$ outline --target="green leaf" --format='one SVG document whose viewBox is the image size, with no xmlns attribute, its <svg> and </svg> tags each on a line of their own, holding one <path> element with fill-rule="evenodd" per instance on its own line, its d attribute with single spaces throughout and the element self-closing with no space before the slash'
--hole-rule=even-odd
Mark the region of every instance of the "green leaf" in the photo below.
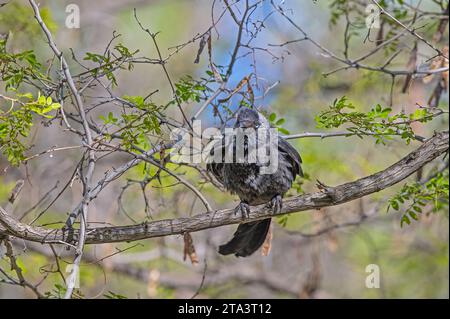
<svg viewBox="0 0 450 319">
<path fill-rule="evenodd" d="M 408 211 L 409 216 L 413 219 L 417 221 L 419 219 L 417 215 L 417 214 L 412 211 Z"/>
<path fill-rule="evenodd" d="M 274 122 L 276 118 L 276 114 L 275 113 L 271 113 L 269 116 L 269 120 L 270 122 Z"/>
<path fill-rule="evenodd" d="M 422 213 L 422 208 L 421 208 L 418 206 L 413 206 L 413 208 L 416 212 L 421 213 Z"/>
<path fill-rule="evenodd" d="M 38 104 L 44 106 L 46 105 L 46 101 L 47 101 L 45 97 L 46 96 L 39 96 L 37 102 Z"/>
<path fill-rule="evenodd" d="M 391 204 L 391 206 L 393 209 L 398 211 L 399 209 L 399 205 L 397 201 L 392 201 Z"/>
<path fill-rule="evenodd" d="M 411 224 L 411 222 L 407 215 L 403 215 L 400 222 L 400 225 L 402 228 L 405 222 L 408 226 L 409 225 Z"/>
<path fill-rule="evenodd" d="M 278 130 L 279 132 L 285 135 L 289 135 L 290 133 L 291 132 L 286 129 L 281 127 L 279 127 Z"/>
</svg>

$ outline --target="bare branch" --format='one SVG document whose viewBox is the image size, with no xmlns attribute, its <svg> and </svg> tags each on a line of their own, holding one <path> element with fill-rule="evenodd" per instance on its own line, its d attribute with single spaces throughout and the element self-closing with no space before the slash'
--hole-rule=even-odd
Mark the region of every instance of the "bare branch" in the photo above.
<svg viewBox="0 0 450 319">
<path fill-rule="evenodd" d="M 62 53 L 57 47 L 48 28 L 42 19 L 38 6 L 34 0 L 29 0 L 35 15 L 35 18 L 46 35 L 49 45 L 55 54 L 61 62 L 62 70 L 70 90 L 74 97 L 82 122 L 84 130 L 86 142 L 89 146 L 88 153 L 89 158 L 87 171 L 83 181 L 83 197 L 81 207 L 81 218 L 80 237 L 75 255 L 74 264 L 79 265 L 81 261 L 83 251 L 87 217 L 88 213 L 88 207 L 90 200 L 89 194 L 91 186 L 91 182 L 95 166 L 95 152 L 91 147 L 93 143 L 93 140 L 90 127 L 86 117 L 83 101 L 81 96 L 77 89 L 71 74 L 67 63 Z M 68 287 L 65 298 L 70 298 L 72 294 L 73 288 Z M 75 272 L 73 272 L 73 276 L 76 276 Z"/>
<path fill-rule="evenodd" d="M 396 23 L 406 30 L 411 34 L 423 42 L 438 53 L 438 55 L 443 57 L 447 60 L 450 59 L 446 56 L 445 56 L 443 52 L 437 48 L 427 40 L 417 33 L 415 30 L 411 29 L 405 25 L 391 14 L 384 9 L 376 0 L 372 0 L 372 2 L 380 8 L 381 12 L 387 16 L 391 19 Z"/>
</svg>

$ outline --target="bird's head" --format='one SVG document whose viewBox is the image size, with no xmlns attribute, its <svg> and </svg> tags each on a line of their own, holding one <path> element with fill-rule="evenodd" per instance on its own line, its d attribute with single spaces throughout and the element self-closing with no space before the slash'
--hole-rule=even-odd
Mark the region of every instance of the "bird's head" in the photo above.
<svg viewBox="0 0 450 319">
<path fill-rule="evenodd" d="M 256 110 L 247 108 L 241 108 L 237 114 L 237 119 L 235 124 L 235 128 L 241 128 L 245 129 L 250 128 L 257 129 L 261 127 L 268 127 L 268 123 L 264 116 Z"/>
</svg>

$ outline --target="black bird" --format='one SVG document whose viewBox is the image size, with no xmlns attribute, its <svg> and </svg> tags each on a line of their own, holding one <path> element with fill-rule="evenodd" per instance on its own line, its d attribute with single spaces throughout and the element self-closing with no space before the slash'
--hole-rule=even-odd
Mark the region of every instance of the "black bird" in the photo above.
<svg viewBox="0 0 450 319">
<path fill-rule="evenodd" d="M 248 216 L 250 210 L 249 205 L 253 206 L 268 203 L 275 214 L 282 209 L 282 197 L 290 188 L 297 175 L 303 176 L 301 166 L 302 160 L 297 150 L 278 135 L 278 165 L 276 170 L 269 174 L 261 174 L 261 169 L 264 164 L 248 161 L 236 162 L 236 145 L 227 146 L 224 138 L 211 150 L 211 155 L 218 151 L 224 157 L 227 152 L 233 152 L 233 163 L 227 163 L 210 161 L 207 165 L 207 169 L 232 193 L 238 195 L 241 201 L 234 213 L 240 212 L 244 218 Z M 271 218 L 240 224 L 229 242 L 219 247 L 219 253 L 223 255 L 234 254 L 238 257 L 245 257 L 254 253 L 264 242 L 270 227 Z M 253 109 L 242 108 L 238 113 L 234 128 L 246 129 L 251 128 L 256 130 L 263 129 L 270 129 L 270 124 L 262 114 Z M 247 138 L 244 145 L 245 155 L 248 155 L 249 143 Z M 235 138 L 232 143 L 237 143 Z"/>
</svg>

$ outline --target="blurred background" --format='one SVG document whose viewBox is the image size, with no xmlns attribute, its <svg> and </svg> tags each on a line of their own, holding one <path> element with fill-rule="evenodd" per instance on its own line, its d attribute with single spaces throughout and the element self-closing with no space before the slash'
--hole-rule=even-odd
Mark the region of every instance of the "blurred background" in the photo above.
<svg viewBox="0 0 450 319">
<path fill-rule="evenodd" d="M 449 237 L 448 212 L 445 207 L 440 211 L 420 214 L 420 220 L 400 228 L 401 211 L 387 211 L 388 200 L 399 191 L 405 181 L 382 192 L 336 207 L 298 213 L 274 220 L 271 253 L 265 257 L 259 252 L 246 259 L 218 255 L 217 247 L 229 239 L 235 229 L 235 225 L 192 233 L 198 264 L 183 259 L 183 236 L 174 236 L 145 240 L 134 243 L 106 244 L 87 247 L 80 278 L 81 292 L 84 298 L 188 298 L 196 294 L 204 298 L 448 298 L 449 292 Z M 256 67 L 260 82 L 255 91 L 257 107 L 287 120 L 282 126 L 291 133 L 317 132 L 315 116 L 345 94 L 361 111 L 369 111 L 375 104 L 389 105 L 391 80 L 386 74 L 353 69 L 339 72 L 326 77 L 321 74 L 334 69 L 338 64 L 308 42 L 298 42 L 288 46 L 267 47 L 302 37 L 287 21 L 275 15 L 265 20 L 265 27 L 252 45 L 270 48 L 270 52 L 261 49 L 237 61 L 229 86 L 235 86 Z M 158 41 L 163 57 L 174 52 L 173 48 L 206 31 L 211 24 L 212 1 L 179 1 L 165 0 L 81 1 L 40 1 L 59 47 L 69 57 L 71 48 L 77 59 L 82 60 L 86 52 L 103 52 L 115 32 L 122 36 L 117 40 L 132 50 L 140 49 L 140 55 L 156 58 L 157 54 L 149 36 L 140 29 L 133 16 L 134 7 L 143 24 L 154 32 L 160 31 Z M 374 173 L 391 165 L 420 144 L 414 140 L 410 145 L 396 138 L 384 145 L 376 144 L 372 138 L 341 137 L 325 139 L 308 138 L 289 141 L 300 151 L 308 178 L 301 181 L 302 192 L 317 191 L 316 179 L 328 185 L 337 185 Z M 90 224 L 122 225 L 160 219 L 187 216 L 203 212 L 204 208 L 184 186 L 163 187 L 156 182 L 147 186 L 146 193 L 149 199 L 150 213 L 146 213 L 141 188 L 136 184 L 124 189 L 129 179 L 142 177 L 143 165 L 139 165 L 107 187 L 90 206 Z M 18 178 L 26 181 L 20 200 L 14 207 L 13 215 L 31 221 L 49 204 L 57 191 L 71 178 L 74 168 L 80 159 L 80 151 L 76 149 L 42 156 L 20 167 L 10 167 L 5 159 L 0 156 L 0 204 L 6 201 Z M 34 49 L 41 61 L 49 61 L 51 55 L 27 1 L 12 1 L 0 10 L 0 33 L 10 31 L 10 50 Z M 331 24 L 332 1 L 285 1 L 292 10 L 293 19 L 313 38 L 334 52 L 343 52 L 344 23 Z M 46 276 L 39 289 L 57 297 L 63 283 L 55 268 L 54 255 L 40 245 L 18 240 L 14 243 L 21 267 L 29 280 L 36 283 Z M 157 65 L 137 65 L 133 70 L 117 73 L 116 95 L 145 96 L 158 88 L 151 101 L 164 104 L 172 97 L 163 70 Z M 206 55 L 196 65 L 194 61 L 199 47 L 197 43 L 185 47 L 170 58 L 167 68 L 175 82 L 187 75 L 197 78 L 204 76 L 208 66 Z M 392 105 L 394 111 L 413 112 L 417 104 L 426 105 L 434 84 L 416 80 L 406 93 L 401 93 L 402 81 L 395 84 Z M 77 144 L 77 137 L 68 132 L 62 132 L 56 122 L 44 130 L 42 123 L 36 123 L 31 135 L 32 154 L 52 147 Z M 236 39 L 236 26 L 227 14 L 212 31 L 213 57 L 216 64 L 227 64 Z M 64 222 L 69 211 L 78 204 L 82 184 L 75 180 L 59 199 L 35 224 L 48 225 Z M 199 186 L 216 209 L 234 207 L 238 202 L 236 197 L 205 183 Z M 448 116 L 413 126 L 416 133 L 425 136 L 448 127 Z M 34 296 L 29 290 L 0 283 L 0 298 L 30 298 Z M 66 6 L 75 2 L 80 8 L 80 29 L 65 28 Z M 381 285 L 379 289 L 366 288 L 366 267 L 370 264 L 379 265 Z M 106 157 L 99 165 L 94 179 L 99 179 L 106 170 L 125 163 L 127 156 Z M 365 52 L 364 33 L 354 35 L 351 45 L 353 58 Z M 199 175 L 193 169 L 181 168 L 177 171 L 193 182 L 199 182 Z M 61 258 L 62 269 L 71 261 L 71 255 L 61 247 L 55 247 Z M 211 110 L 206 110 L 201 118 L 210 125 L 219 125 Z M 422 1 L 423 10 L 438 11 L 433 1 Z M 202 103 L 191 102 L 185 109 L 188 115 L 196 111 Z M 272 9 L 268 1 L 258 9 L 262 18 Z M 404 69 L 409 57 L 406 53 L 394 63 Z M 89 115 L 95 117 L 109 113 L 106 106 Z M 448 110 L 448 92 L 441 99 L 440 107 Z M 216 16 L 224 9 L 223 2 L 215 1 Z M 75 63 L 70 62 L 74 72 L 83 70 Z M 169 176 L 162 183 L 173 183 Z M 418 56 L 424 63 L 428 57 Z M 173 107 L 173 117 L 179 116 Z"/>
</svg>

